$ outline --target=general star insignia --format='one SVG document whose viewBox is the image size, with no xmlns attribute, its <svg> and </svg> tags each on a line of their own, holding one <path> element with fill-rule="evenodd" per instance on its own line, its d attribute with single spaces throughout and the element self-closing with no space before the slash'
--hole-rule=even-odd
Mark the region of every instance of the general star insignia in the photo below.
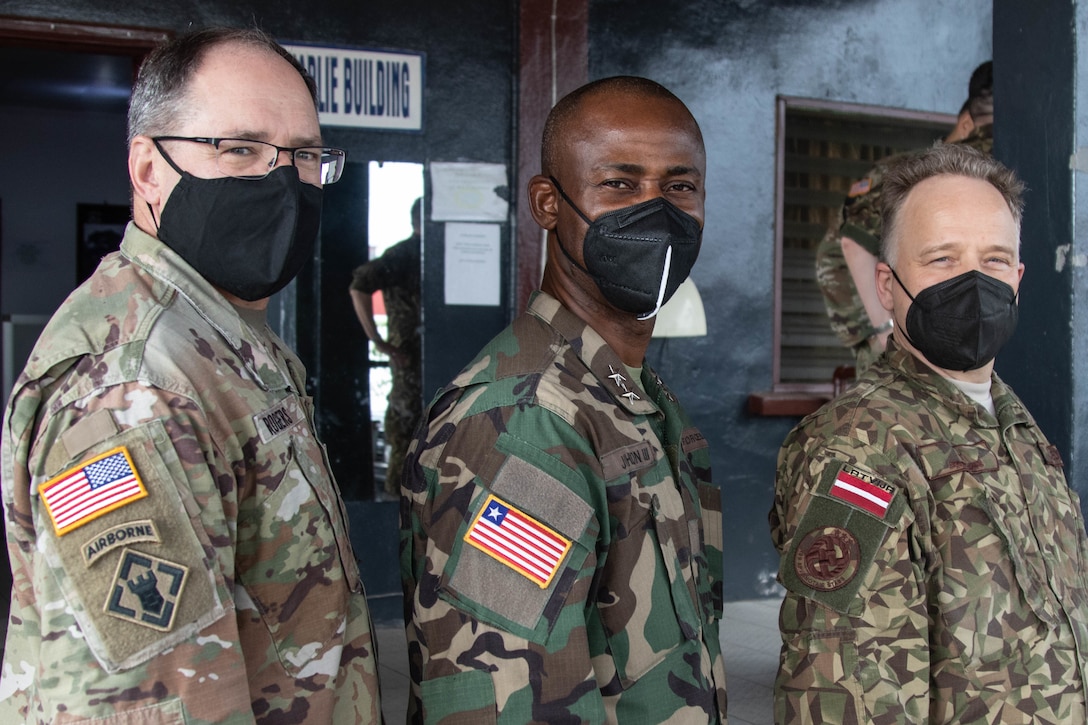
<svg viewBox="0 0 1088 725">
<path fill-rule="evenodd" d="M 631 402 L 642 399 L 636 393 L 628 389 L 625 383 L 626 378 L 615 370 L 612 365 L 609 365 L 610 374 L 608 377 L 623 391 L 621 397 L 627 398 Z"/>
</svg>

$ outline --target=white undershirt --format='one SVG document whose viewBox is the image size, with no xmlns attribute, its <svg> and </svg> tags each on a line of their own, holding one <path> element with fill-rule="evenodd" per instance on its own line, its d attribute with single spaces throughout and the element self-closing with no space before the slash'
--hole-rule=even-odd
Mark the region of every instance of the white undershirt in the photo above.
<svg viewBox="0 0 1088 725">
<path fill-rule="evenodd" d="M 978 383 L 964 381 L 950 378 L 946 378 L 966 395 L 991 413 L 991 415 L 996 415 L 991 390 L 991 382 L 989 381 Z"/>
</svg>

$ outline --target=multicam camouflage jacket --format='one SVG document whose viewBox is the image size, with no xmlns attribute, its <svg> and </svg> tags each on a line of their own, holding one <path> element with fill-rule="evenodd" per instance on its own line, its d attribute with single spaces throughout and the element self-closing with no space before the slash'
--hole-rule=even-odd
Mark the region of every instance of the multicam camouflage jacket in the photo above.
<svg viewBox="0 0 1088 725">
<path fill-rule="evenodd" d="M 724 672 L 718 638 L 722 602 L 720 493 L 711 483 L 707 443 L 657 376 L 646 367 L 637 381 L 601 337 L 551 297 L 538 291 L 524 314 L 489 344 L 433 402 L 408 456 L 402 513 L 402 567 L 412 680 L 410 723 L 725 722 Z"/>
<path fill-rule="evenodd" d="M 300 363 L 267 328 L 257 331 L 172 251 L 130 224 L 119 253 L 106 257 L 92 277 L 69 297 L 44 331 L 11 395 L 3 429 L 3 499 L 14 584 L 0 689 L 0 722 L 127 723 L 378 722 L 380 715 L 376 666 L 367 607 L 347 534 L 347 520 L 312 422 L 312 402 L 302 393 L 305 374 Z"/>
<path fill-rule="evenodd" d="M 783 646 L 775 693 L 775 720 L 779 723 L 1085 723 L 1085 668 L 1088 663 L 1088 547 L 1078 496 L 1066 484 L 1060 457 L 1013 392 L 994 375 L 992 386 L 996 417 L 963 395 L 957 388 L 894 343 L 894 336 L 885 355 L 861 377 L 854 388 L 806 419 L 788 436 L 780 452 L 775 501 L 770 516 L 772 538 L 782 557 L 779 578 L 788 591 L 781 612 Z"/>
<path fill-rule="evenodd" d="M 880 240 L 882 233 L 882 183 L 884 174 L 892 164 L 918 153 L 918 149 L 885 157 L 863 177 L 853 184 L 844 204 L 841 224 L 830 228 L 816 247 L 816 280 L 823 296 L 831 327 L 844 346 L 853 350 L 859 375 L 883 352 L 872 344 L 875 331 L 860 297 L 841 248 L 841 237 L 848 237 L 878 259 L 881 255 Z M 992 125 L 976 127 L 967 138 L 958 142 L 991 154 L 993 144 Z"/>
</svg>

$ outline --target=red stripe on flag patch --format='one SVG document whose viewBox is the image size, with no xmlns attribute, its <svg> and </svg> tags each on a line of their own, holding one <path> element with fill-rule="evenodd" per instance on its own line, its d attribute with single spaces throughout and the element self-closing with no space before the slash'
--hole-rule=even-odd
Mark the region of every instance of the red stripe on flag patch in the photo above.
<svg viewBox="0 0 1088 725">
<path fill-rule="evenodd" d="M 542 588 L 549 585 L 571 545 L 570 541 L 521 511 L 491 495 L 464 536 L 464 541 L 525 576 Z"/>
<path fill-rule="evenodd" d="M 883 488 L 844 471 L 839 471 L 830 490 L 830 495 L 868 512 L 883 519 L 894 496 L 894 492 Z"/>
<path fill-rule="evenodd" d="M 148 495 L 125 446 L 121 446 L 84 462 L 39 485 L 38 491 L 59 537 L 107 513 Z"/>
</svg>

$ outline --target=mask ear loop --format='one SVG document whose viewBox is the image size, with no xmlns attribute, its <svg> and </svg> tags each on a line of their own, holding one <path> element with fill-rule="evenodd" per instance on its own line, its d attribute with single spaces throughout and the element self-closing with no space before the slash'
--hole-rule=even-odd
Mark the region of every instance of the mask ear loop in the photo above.
<svg viewBox="0 0 1088 725">
<path fill-rule="evenodd" d="M 670 244 L 666 251 L 665 260 L 663 266 L 663 270 L 657 300 L 654 309 L 647 313 L 637 316 L 637 320 L 646 320 L 655 317 L 661 309 L 663 299 L 665 294 L 671 266 L 671 261 L 673 246 Z"/>
<path fill-rule="evenodd" d="M 549 179 L 559 193 L 561 197 L 578 215 L 587 225 L 593 224 L 565 193 L 559 183 L 554 176 L 548 176 Z M 556 229 L 556 238 L 560 249 L 568 260 L 578 269 L 592 279 L 593 277 L 589 270 L 572 257 L 566 247 Z"/>
<path fill-rule="evenodd" d="M 896 328 L 901 331 L 904 337 L 910 345 L 918 350 L 918 346 L 913 341 L 905 328 L 902 327 L 893 314 L 893 320 Z M 892 272 L 894 278 L 901 288 L 908 296 L 912 303 L 912 305 L 916 302 L 915 298 L 904 285 L 894 269 L 889 266 Z"/>
</svg>

